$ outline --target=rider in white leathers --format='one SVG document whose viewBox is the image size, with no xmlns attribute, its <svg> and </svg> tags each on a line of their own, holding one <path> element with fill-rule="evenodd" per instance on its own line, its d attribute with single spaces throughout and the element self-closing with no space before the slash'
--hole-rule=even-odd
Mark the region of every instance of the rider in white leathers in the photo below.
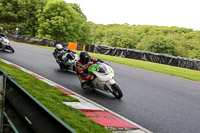
<svg viewBox="0 0 200 133">
<path fill-rule="evenodd" d="M 62 59 L 62 55 L 67 52 L 71 52 L 75 54 L 77 52 L 71 51 L 73 50 L 62 48 L 64 47 L 60 44 L 58 44 L 57 43 L 56 48 L 53 53 L 53 55 L 58 63 L 62 62 L 63 60 Z"/>
</svg>

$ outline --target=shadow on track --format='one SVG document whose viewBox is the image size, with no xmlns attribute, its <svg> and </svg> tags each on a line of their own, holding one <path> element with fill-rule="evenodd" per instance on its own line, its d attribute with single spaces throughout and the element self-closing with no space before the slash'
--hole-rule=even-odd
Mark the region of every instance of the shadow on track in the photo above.
<svg viewBox="0 0 200 133">
<path fill-rule="evenodd" d="M 88 89 L 84 90 L 82 90 L 84 95 L 93 96 L 98 99 L 102 99 L 102 98 L 106 100 L 115 100 L 120 101 L 123 99 L 118 99 L 111 94 L 113 93 L 108 93 L 95 88 L 93 88 L 89 87 Z M 82 89 L 81 86 L 80 89 Z"/>
<path fill-rule="evenodd" d="M 66 69 L 62 70 L 58 68 L 54 69 L 56 70 L 56 72 L 62 73 L 73 74 L 71 75 L 76 75 L 76 72 L 71 70 Z"/>
<path fill-rule="evenodd" d="M 7 50 L 0 50 L 0 52 L 8 54 L 15 54 Z"/>
</svg>

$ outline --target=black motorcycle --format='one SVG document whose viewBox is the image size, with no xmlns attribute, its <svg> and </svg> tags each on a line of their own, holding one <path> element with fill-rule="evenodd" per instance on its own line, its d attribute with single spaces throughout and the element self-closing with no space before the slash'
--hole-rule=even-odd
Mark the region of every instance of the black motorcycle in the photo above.
<svg viewBox="0 0 200 133">
<path fill-rule="evenodd" d="M 79 57 L 78 56 L 78 55 L 72 52 L 65 52 L 65 54 L 64 52 L 60 58 L 62 58 L 60 60 L 56 60 L 56 61 L 58 64 L 61 70 L 65 70 L 66 69 L 75 71 L 75 67 L 76 63 L 77 62 Z"/>
</svg>

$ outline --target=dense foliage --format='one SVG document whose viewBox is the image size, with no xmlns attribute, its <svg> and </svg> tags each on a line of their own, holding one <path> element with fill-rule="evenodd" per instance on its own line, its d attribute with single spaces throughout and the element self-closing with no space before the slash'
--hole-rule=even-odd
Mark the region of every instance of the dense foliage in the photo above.
<svg viewBox="0 0 200 133">
<path fill-rule="evenodd" d="M 86 21 L 86 17 L 80 9 L 79 5 L 75 4 L 69 4 L 62 0 L 0 0 L 0 27 L 4 32 L 13 33 L 17 33 L 23 35 L 29 36 L 38 37 L 60 41 L 73 41 L 77 42 L 88 43 L 89 37 L 89 27 Z"/>
<path fill-rule="evenodd" d="M 169 54 L 170 55 L 186 57 L 191 58 L 196 58 L 200 59 L 200 31 L 193 31 L 193 29 L 173 27 L 162 26 L 140 25 L 131 25 L 131 26 L 127 24 L 119 25 L 121 24 L 111 24 L 107 25 L 95 24 L 91 22 L 90 21 L 92 43 L 90 44 L 95 44 L 106 45 L 115 47 L 130 48 L 136 49 L 144 51 L 149 51 L 159 53 Z"/>
<path fill-rule="evenodd" d="M 161 26 L 142 25 L 114 24 L 105 25 L 97 24 L 91 22 L 87 22 L 86 15 L 82 11 L 79 5 L 72 3 L 67 3 L 63 0 L 0 0 L 0 31 L 11 33 L 17 33 L 22 35 L 45 38 L 60 41 L 68 41 L 77 42 L 83 44 L 92 44 L 107 45 L 115 47 L 138 49 L 138 50 L 155 52 L 177 56 L 181 56 L 191 58 L 196 58 L 200 59 L 200 31 L 194 31 L 193 29 L 173 27 Z"/>
<path fill-rule="evenodd" d="M 37 31 L 37 28 L 39 24 L 36 17 L 37 13 L 37 10 L 41 10 L 44 6 L 47 0 L 6 0 L 0 0 L 0 27 L 4 27 L 4 31 L 6 31 L 10 33 L 14 33 L 18 32 L 19 34 L 31 36 L 35 36 Z M 18 31 L 16 29 L 17 27 Z"/>
</svg>

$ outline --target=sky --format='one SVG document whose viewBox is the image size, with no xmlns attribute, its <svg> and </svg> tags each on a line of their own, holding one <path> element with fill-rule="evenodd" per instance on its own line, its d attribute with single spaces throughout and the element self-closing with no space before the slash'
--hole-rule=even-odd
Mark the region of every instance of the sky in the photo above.
<svg viewBox="0 0 200 133">
<path fill-rule="evenodd" d="M 175 26 L 180 27 L 191 28 L 195 30 L 200 30 L 200 0 L 64 0 L 68 3 L 77 3 L 80 7 L 82 11 L 87 17 L 87 21 L 91 21 L 97 24 L 123 24 L 127 23 L 130 25 L 146 25 L 169 26 Z"/>
</svg>

